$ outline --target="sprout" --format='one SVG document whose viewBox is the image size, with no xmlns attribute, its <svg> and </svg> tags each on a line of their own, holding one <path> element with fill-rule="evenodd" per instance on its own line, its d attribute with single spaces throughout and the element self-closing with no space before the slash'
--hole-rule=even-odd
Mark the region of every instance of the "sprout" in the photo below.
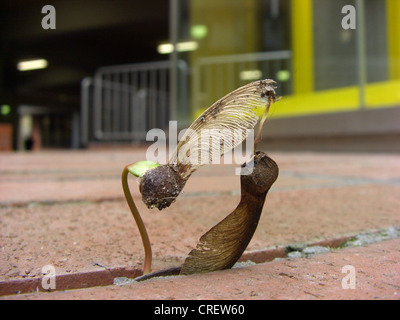
<svg viewBox="0 0 400 320">
<path fill-rule="evenodd" d="M 127 167 L 128 171 L 135 176 L 141 178 L 148 170 L 153 169 L 160 166 L 160 164 L 155 162 L 149 161 L 139 161 L 137 162 L 132 164 L 128 166 Z"/>
<path fill-rule="evenodd" d="M 233 91 L 217 101 L 193 122 L 180 140 L 168 163 L 164 165 L 149 161 L 140 161 L 125 167 L 122 176 L 122 184 L 125 196 L 133 216 L 139 228 L 145 250 L 144 275 L 151 271 L 151 247 L 146 229 L 130 193 L 127 178 L 128 172 L 140 178 L 139 189 L 142 195 L 142 199 L 148 208 L 157 208 L 161 210 L 171 205 L 181 192 L 190 176 L 200 167 L 210 162 L 195 161 L 192 152 L 209 154 L 208 159 L 213 159 L 212 153 L 218 151 L 221 157 L 224 153 L 234 148 L 247 138 L 248 130 L 254 128 L 260 119 L 260 124 L 254 145 L 261 141 L 262 126 L 267 118 L 271 103 L 276 101 L 274 81 L 266 79 L 250 83 Z M 272 160 L 256 154 L 255 158 L 263 159 L 255 172 L 259 172 L 256 179 L 251 180 L 252 175 L 241 177 L 242 191 L 242 198 L 241 203 L 235 211 L 201 238 L 198 247 L 191 252 L 182 269 L 183 275 L 197 271 L 207 271 L 230 267 L 241 255 L 254 233 L 267 191 L 277 177 L 277 164 L 271 166 Z M 212 130 L 219 141 L 230 141 L 227 148 L 218 145 L 217 149 L 212 145 L 199 138 L 203 130 Z M 213 235 L 216 230 L 219 235 L 233 239 L 229 250 L 222 249 L 220 239 Z M 247 196 L 250 189 L 256 192 L 260 191 L 261 186 L 267 187 L 257 198 L 254 204 L 252 198 Z M 212 248 L 216 252 L 223 250 L 224 254 L 218 254 L 221 258 L 210 257 L 206 253 L 208 248 Z M 242 129 L 241 139 L 232 139 L 228 132 Z M 263 182 L 258 179 L 264 175 L 274 177 Z M 231 225 L 232 221 L 243 221 L 238 224 Z M 246 224 L 249 219 L 254 222 Z M 203 261 L 201 257 L 209 257 Z M 233 226 L 234 231 L 230 231 Z"/>
</svg>

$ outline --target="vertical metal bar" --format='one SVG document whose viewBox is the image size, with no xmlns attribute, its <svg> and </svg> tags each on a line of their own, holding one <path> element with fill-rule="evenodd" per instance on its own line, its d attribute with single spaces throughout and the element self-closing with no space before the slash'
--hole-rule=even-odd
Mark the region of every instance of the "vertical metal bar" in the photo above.
<svg viewBox="0 0 400 320">
<path fill-rule="evenodd" d="M 138 89 L 139 82 L 138 81 L 139 73 L 136 71 L 132 71 L 131 75 L 132 81 L 132 90 L 130 110 L 131 110 L 131 125 L 132 139 L 133 143 L 135 140 L 135 136 L 137 130 L 136 121 L 136 120 L 138 113 L 139 108 Z"/>
<path fill-rule="evenodd" d="M 174 49 L 170 55 L 170 104 L 169 102 L 170 108 L 170 120 L 176 120 L 177 116 L 177 98 L 178 84 L 177 69 L 178 55 L 176 47 L 178 40 L 178 29 L 179 7 L 179 0 L 170 0 L 170 41 Z"/>
<path fill-rule="evenodd" d="M 287 61 L 287 71 L 288 69 L 290 73 L 289 86 L 287 94 L 293 94 L 294 89 L 293 88 L 293 83 L 292 76 L 293 72 L 292 61 L 291 56 Z"/>
<path fill-rule="evenodd" d="M 108 74 L 104 76 L 104 91 L 105 89 L 104 96 L 104 111 L 102 120 L 103 124 L 103 132 L 106 136 L 110 131 L 111 117 L 111 79 L 110 81 L 111 76 Z"/>
<path fill-rule="evenodd" d="M 78 149 L 80 144 L 80 134 L 79 130 L 80 124 L 79 126 L 80 120 L 80 116 L 78 112 L 73 112 L 71 116 L 71 128 L 70 147 L 73 149 Z"/>
<path fill-rule="evenodd" d="M 157 126 L 157 118 L 158 114 L 157 105 L 157 90 L 158 92 L 157 83 L 157 70 L 155 69 L 149 71 L 149 124 L 149 128 L 156 128 Z"/>
<path fill-rule="evenodd" d="M 148 123 L 148 76 L 146 70 L 144 70 L 140 72 L 140 80 L 139 78 L 140 86 L 139 94 L 140 104 L 139 102 L 140 108 L 140 113 L 138 116 L 138 122 L 140 130 L 139 129 L 138 138 L 139 142 L 142 138 L 142 134 L 146 134 Z"/>
<path fill-rule="evenodd" d="M 270 67 L 271 61 L 266 61 L 266 65 L 265 63 L 266 68 L 266 70 L 265 68 L 267 78 L 271 78 L 272 77 L 270 73 L 270 69 L 271 69 Z"/>
<path fill-rule="evenodd" d="M 237 74 L 236 76 L 239 81 L 240 85 L 243 85 L 243 81 L 242 81 L 240 76 L 242 72 L 246 70 L 245 61 L 241 61 L 243 62 L 238 62 Z"/>
<path fill-rule="evenodd" d="M 208 97 L 206 104 L 201 107 L 203 108 L 210 104 L 210 101 L 212 101 L 214 97 L 213 96 L 213 75 L 212 77 L 213 73 L 212 72 L 213 64 L 210 64 L 205 66 L 206 71 L 205 72 L 205 82 L 206 80 L 205 86 L 206 90 L 205 91 L 206 95 L 204 96 Z M 203 97 L 203 95 L 201 101 L 203 105 L 204 103 Z"/>
<path fill-rule="evenodd" d="M 121 129 L 124 133 L 124 134 L 128 132 L 129 130 L 129 78 L 129 74 L 128 72 L 124 72 L 122 76 L 122 90 L 121 95 L 122 93 L 122 101 L 121 105 L 122 109 L 122 120 Z"/>
<path fill-rule="evenodd" d="M 229 61 L 226 65 L 227 69 L 227 75 L 228 79 L 227 83 L 228 85 L 227 92 L 229 92 L 233 90 L 236 86 L 235 77 L 235 67 L 234 63 L 230 62 Z"/>
<path fill-rule="evenodd" d="M 159 98 L 158 106 L 160 122 L 161 124 L 161 129 L 165 129 L 167 124 L 166 117 L 166 111 L 165 109 L 167 105 L 166 102 L 167 81 L 166 76 L 167 78 L 167 70 L 163 69 L 160 69 Z"/>
<path fill-rule="evenodd" d="M 92 84 L 92 79 L 88 77 L 85 77 L 81 82 L 81 116 L 80 121 L 81 119 L 80 127 L 81 125 L 81 140 L 80 142 L 83 147 L 87 146 L 89 142 L 89 111 L 90 105 L 89 107 L 90 88 Z"/>
<path fill-rule="evenodd" d="M 94 92 L 95 90 L 94 105 L 94 132 L 95 138 L 100 139 L 102 134 L 101 116 L 103 107 L 103 98 L 102 100 L 103 92 L 103 86 L 102 75 L 100 74 L 96 74 L 95 79 L 94 86 L 95 84 Z"/>
<path fill-rule="evenodd" d="M 193 118 L 195 114 L 195 111 L 199 109 L 200 107 L 200 101 L 199 103 L 201 92 L 201 85 L 200 80 L 201 82 L 201 77 L 200 73 L 201 71 L 201 67 L 199 63 L 195 63 L 194 67 L 193 68 L 193 79 L 191 89 L 191 108 L 190 113 Z"/>
<path fill-rule="evenodd" d="M 120 94 L 121 88 L 120 77 L 120 73 L 113 73 L 112 78 L 112 110 L 113 117 L 112 118 L 112 130 L 113 134 L 121 131 L 121 120 L 120 115 L 121 115 L 120 111 L 121 107 L 120 102 Z"/>
<path fill-rule="evenodd" d="M 214 76 L 216 81 L 215 88 L 215 98 L 212 100 L 220 99 L 217 97 L 221 97 L 224 96 L 224 89 L 223 82 L 225 81 L 226 77 L 224 74 L 223 69 L 223 65 L 221 64 L 216 64 L 215 67 L 215 74 Z"/>
<path fill-rule="evenodd" d="M 365 25 L 365 4 L 364 0 L 356 0 L 356 4 L 357 36 L 357 47 L 358 69 L 359 95 L 360 110 L 365 108 L 365 87 L 367 79 L 366 58 L 366 48 Z"/>
<path fill-rule="evenodd" d="M 186 126 L 185 127 L 190 125 L 192 121 L 190 121 L 190 111 L 188 105 L 188 85 L 187 81 L 188 71 L 188 67 L 186 62 L 180 59 L 177 66 L 178 70 L 178 75 L 179 91 L 177 99 L 178 99 L 178 106 L 180 106 L 179 111 L 180 116 L 179 119 L 182 125 Z"/>
</svg>

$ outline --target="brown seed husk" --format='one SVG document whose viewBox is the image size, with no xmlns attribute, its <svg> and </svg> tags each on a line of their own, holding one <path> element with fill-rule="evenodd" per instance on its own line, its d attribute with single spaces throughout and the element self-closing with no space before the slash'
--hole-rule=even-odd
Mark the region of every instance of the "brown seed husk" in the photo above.
<svg viewBox="0 0 400 320">
<path fill-rule="evenodd" d="M 139 188 L 142 195 L 142 199 L 148 208 L 152 208 L 155 207 L 161 210 L 171 205 L 184 187 L 186 180 L 183 180 L 171 165 L 163 165 L 156 168 L 148 170 L 141 179 Z"/>
</svg>

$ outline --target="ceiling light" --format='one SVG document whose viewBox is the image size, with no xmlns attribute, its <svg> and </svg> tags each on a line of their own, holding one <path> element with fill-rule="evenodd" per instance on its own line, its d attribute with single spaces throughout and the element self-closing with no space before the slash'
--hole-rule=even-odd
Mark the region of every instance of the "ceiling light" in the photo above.
<svg viewBox="0 0 400 320">
<path fill-rule="evenodd" d="M 240 80 L 245 81 L 257 80 L 262 78 L 262 71 L 260 70 L 246 70 L 241 72 L 240 72 L 239 76 Z"/>
<path fill-rule="evenodd" d="M 198 43 L 195 41 L 189 41 L 187 42 L 181 42 L 177 43 L 177 51 L 179 52 L 190 51 L 194 51 L 194 50 L 198 49 Z"/>
<path fill-rule="evenodd" d="M 189 41 L 185 42 L 178 42 L 176 46 L 177 51 L 180 52 L 193 51 L 197 49 L 198 49 L 198 43 L 195 41 Z M 165 43 L 167 44 L 160 44 L 157 48 L 158 53 L 163 54 L 168 54 L 173 52 L 174 50 L 174 45 L 170 43 Z"/>
<path fill-rule="evenodd" d="M 41 69 L 46 68 L 48 65 L 48 61 L 44 59 L 35 59 L 37 60 L 32 60 L 22 61 L 17 64 L 17 69 L 20 71 L 25 71 Z"/>
<path fill-rule="evenodd" d="M 168 43 L 166 44 L 160 44 L 157 48 L 158 53 L 163 54 L 168 54 L 172 52 L 174 48 L 174 46 L 172 44 Z"/>
</svg>

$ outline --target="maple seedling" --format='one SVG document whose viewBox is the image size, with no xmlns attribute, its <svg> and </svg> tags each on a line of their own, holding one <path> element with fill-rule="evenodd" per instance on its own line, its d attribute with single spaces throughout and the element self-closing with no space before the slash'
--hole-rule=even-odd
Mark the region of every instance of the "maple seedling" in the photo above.
<svg viewBox="0 0 400 320">
<path fill-rule="evenodd" d="M 151 248 L 149 239 L 146 229 L 131 195 L 128 184 L 128 172 L 140 178 L 139 188 L 143 201 L 148 208 L 157 208 L 161 210 L 171 205 L 181 192 L 190 176 L 200 167 L 210 162 L 194 161 L 199 159 L 192 155 L 200 151 L 210 154 L 217 151 L 220 156 L 234 148 L 246 139 L 249 131 L 253 129 L 260 119 L 259 127 L 254 142 L 254 152 L 256 145 L 262 140 L 262 128 L 267 118 L 271 103 L 276 101 L 275 89 L 273 80 L 260 80 L 248 84 L 233 91 L 217 101 L 199 116 L 188 129 L 180 140 L 168 163 L 163 165 L 149 161 L 140 161 L 125 167 L 122 174 L 122 182 L 124 193 L 130 209 L 139 229 L 145 250 L 144 275 L 151 271 Z M 275 162 L 263 152 L 255 152 L 252 158 L 244 167 L 252 166 L 251 174 L 241 174 L 241 200 L 237 208 L 228 216 L 202 236 L 196 248 L 190 252 L 182 267 L 167 271 L 163 274 L 175 273 L 184 274 L 213 271 L 229 268 L 239 259 L 254 234 L 265 200 L 268 191 L 277 178 L 279 169 Z M 209 129 L 219 141 L 228 142 L 228 147 L 222 144 L 214 145 L 204 143 L 205 139 L 200 139 L 202 132 Z M 243 130 L 240 139 L 234 139 L 228 134 L 236 130 Z M 145 280 L 150 275 L 141 277 Z"/>
</svg>

